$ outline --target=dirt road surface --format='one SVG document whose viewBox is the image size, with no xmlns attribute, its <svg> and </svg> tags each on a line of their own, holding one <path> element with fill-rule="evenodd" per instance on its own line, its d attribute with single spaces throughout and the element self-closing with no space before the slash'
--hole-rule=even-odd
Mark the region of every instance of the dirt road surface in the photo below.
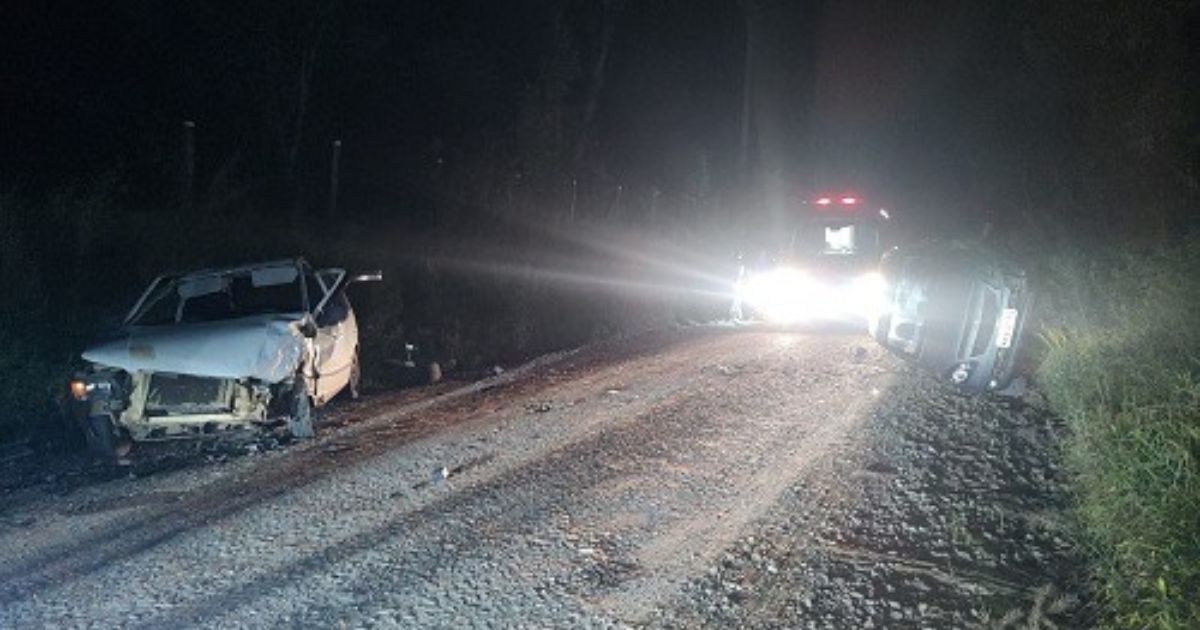
<svg viewBox="0 0 1200 630">
<path fill-rule="evenodd" d="M 50 482 L 6 490 L 0 514 L 0 628 L 77 627 L 954 627 L 1086 623 L 1087 615 L 1076 586 L 1079 576 L 1056 447 L 1059 428 L 1050 417 L 1018 401 L 963 396 L 933 383 L 854 332 L 707 327 L 648 334 L 548 357 L 482 382 L 378 396 L 333 408 L 315 440 L 266 451 L 247 443 L 244 455 L 150 474 L 143 471 L 64 489 Z"/>
</svg>

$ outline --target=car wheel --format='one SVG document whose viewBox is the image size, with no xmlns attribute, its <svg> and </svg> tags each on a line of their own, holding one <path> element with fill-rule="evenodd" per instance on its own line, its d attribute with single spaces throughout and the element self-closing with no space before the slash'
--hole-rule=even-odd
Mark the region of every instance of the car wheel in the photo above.
<svg viewBox="0 0 1200 630">
<path fill-rule="evenodd" d="M 360 395 L 361 377 L 361 368 L 358 350 L 356 348 L 353 358 L 350 370 L 351 370 L 347 388 L 351 399 L 358 399 Z"/>
<path fill-rule="evenodd" d="M 302 374 L 297 374 L 294 385 L 291 390 L 291 396 L 289 412 L 288 427 L 292 436 L 299 439 L 306 439 L 314 437 L 314 413 L 312 401 L 307 388 L 307 381 Z"/>
<path fill-rule="evenodd" d="M 113 460 L 117 458 L 118 435 L 110 415 L 86 415 L 79 418 L 82 431 L 89 451 L 96 456 L 108 460 Z"/>
</svg>

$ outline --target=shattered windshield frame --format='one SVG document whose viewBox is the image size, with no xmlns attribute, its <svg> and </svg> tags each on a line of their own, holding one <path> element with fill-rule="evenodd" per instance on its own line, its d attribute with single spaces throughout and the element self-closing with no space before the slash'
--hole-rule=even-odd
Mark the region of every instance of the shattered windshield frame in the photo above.
<svg viewBox="0 0 1200 630">
<path fill-rule="evenodd" d="M 230 320 L 259 315 L 303 313 L 307 311 L 308 298 L 302 269 L 294 264 L 277 264 L 192 274 L 160 277 L 152 284 L 127 318 L 126 325 L 137 326 L 157 326 Z"/>
</svg>

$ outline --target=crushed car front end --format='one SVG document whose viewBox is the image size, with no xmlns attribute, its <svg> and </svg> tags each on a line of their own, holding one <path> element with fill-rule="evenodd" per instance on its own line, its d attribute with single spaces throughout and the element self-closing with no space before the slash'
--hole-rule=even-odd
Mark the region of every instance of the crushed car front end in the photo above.
<svg viewBox="0 0 1200 630">
<path fill-rule="evenodd" d="M 96 364 L 91 371 L 80 375 L 72 383 L 72 393 L 83 405 L 87 416 L 109 418 L 114 429 L 135 441 L 190 437 L 273 422 L 285 417 L 287 410 L 275 403 L 290 386 L 291 382 L 270 383 L 254 378 L 236 379 L 139 370 L 130 372 Z"/>
<path fill-rule="evenodd" d="M 232 268 L 208 270 L 158 278 L 147 288 L 119 329 L 82 352 L 88 367 L 69 384 L 90 445 L 97 451 L 111 451 L 114 444 L 124 441 L 145 441 L 195 436 L 273 423 L 294 413 L 294 391 L 312 391 L 307 382 L 315 347 L 304 279 L 309 271 L 301 258 Z"/>
</svg>

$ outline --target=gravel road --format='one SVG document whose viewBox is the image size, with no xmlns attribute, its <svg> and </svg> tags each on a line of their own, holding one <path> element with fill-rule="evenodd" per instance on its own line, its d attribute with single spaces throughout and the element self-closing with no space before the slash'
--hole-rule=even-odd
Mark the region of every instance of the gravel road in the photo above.
<svg viewBox="0 0 1200 630">
<path fill-rule="evenodd" d="M 248 455 L 85 484 L 65 491 L 50 484 L 4 491 L 0 513 L 0 627 L 699 627 L 932 627 L 1086 625 L 1089 620 L 1056 447 L 1060 428 L 1051 417 L 1018 401 L 963 396 L 931 382 L 859 335 L 841 331 L 695 328 L 643 335 L 548 357 L 480 383 L 381 395 L 332 409 L 315 440 L 276 449 L 240 446 Z"/>
</svg>

